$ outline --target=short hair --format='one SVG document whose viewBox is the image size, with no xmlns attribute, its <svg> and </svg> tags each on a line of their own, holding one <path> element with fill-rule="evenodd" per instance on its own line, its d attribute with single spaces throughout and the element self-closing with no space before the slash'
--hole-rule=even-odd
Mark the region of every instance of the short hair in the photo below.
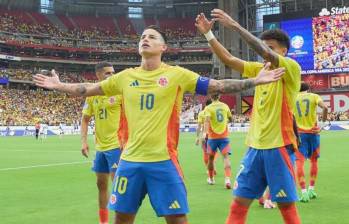
<svg viewBox="0 0 349 224">
<path fill-rule="evenodd" d="M 218 100 L 220 98 L 220 94 L 218 93 L 214 93 L 216 94 L 212 94 L 211 97 L 213 100 Z"/>
<path fill-rule="evenodd" d="M 102 61 L 104 62 L 100 62 L 95 65 L 95 72 L 97 72 L 101 70 L 106 67 L 113 67 L 113 65 L 109 62 Z"/>
<path fill-rule="evenodd" d="M 206 104 L 205 102 L 205 106 L 207 106 L 211 104 L 212 102 L 212 100 L 211 99 L 207 99 Z"/>
<path fill-rule="evenodd" d="M 143 30 L 152 29 L 158 32 L 162 37 L 166 45 L 167 43 L 167 37 L 165 32 L 160 29 L 161 28 L 155 25 L 152 25 L 148 26 Z"/>
<path fill-rule="evenodd" d="M 301 82 L 300 92 L 307 91 L 311 88 L 310 87 L 309 84 L 305 82 Z"/>
<path fill-rule="evenodd" d="M 267 30 L 263 32 L 262 33 L 260 37 L 261 40 L 276 40 L 280 45 L 286 47 L 288 51 L 290 47 L 290 39 L 287 33 L 280 29 L 270 29 L 272 30 Z"/>
</svg>

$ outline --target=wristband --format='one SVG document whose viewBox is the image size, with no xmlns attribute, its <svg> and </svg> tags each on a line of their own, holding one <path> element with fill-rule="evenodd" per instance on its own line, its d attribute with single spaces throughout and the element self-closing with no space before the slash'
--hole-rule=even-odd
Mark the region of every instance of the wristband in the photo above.
<svg viewBox="0 0 349 224">
<path fill-rule="evenodd" d="M 204 35 L 208 42 L 209 41 L 213 39 L 215 39 L 215 37 L 212 31 L 211 30 L 205 34 Z"/>
</svg>

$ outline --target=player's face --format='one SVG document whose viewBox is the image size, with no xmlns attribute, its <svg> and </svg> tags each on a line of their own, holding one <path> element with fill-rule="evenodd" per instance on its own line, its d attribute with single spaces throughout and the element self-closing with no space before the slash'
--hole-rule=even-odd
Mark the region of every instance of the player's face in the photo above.
<svg viewBox="0 0 349 224">
<path fill-rule="evenodd" d="M 272 39 L 270 40 L 263 40 L 263 42 L 267 45 L 275 52 L 280 55 L 285 56 L 286 56 L 287 52 L 287 48 L 279 44 L 278 41 Z"/>
<path fill-rule="evenodd" d="M 98 72 L 96 74 L 99 81 L 105 80 L 106 79 L 110 76 L 114 74 L 115 72 L 113 67 L 105 67 L 103 68 Z"/>
<path fill-rule="evenodd" d="M 139 53 L 142 57 L 153 56 L 161 55 L 167 48 L 167 46 L 164 41 L 160 33 L 159 34 L 156 30 L 150 29 L 146 29 L 142 34 L 139 43 Z"/>
</svg>

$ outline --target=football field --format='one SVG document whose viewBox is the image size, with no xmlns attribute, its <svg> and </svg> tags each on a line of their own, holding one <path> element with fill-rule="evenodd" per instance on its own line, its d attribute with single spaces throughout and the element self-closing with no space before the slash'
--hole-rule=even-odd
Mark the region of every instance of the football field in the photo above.
<svg viewBox="0 0 349 224">
<path fill-rule="evenodd" d="M 0 223 L 7 224 L 44 224 L 48 223 L 61 224 L 98 224 L 97 211 L 97 189 L 95 185 L 96 180 L 94 174 L 90 169 L 93 156 L 93 150 L 90 154 L 90 158 L 86 159 L 80 155 L 80 136 L 65 136 L 61 139 L 55 135 L 40 142 L 31 137 L 0 137 Z M 319 161 L 319 176 L 316 185 L 316 191 L 319 197 L 307 204 L 297 203 L 303 224 L 327 224 L 331 223 L 340 224 L 349 223 L 349 131 L 334 131 L 321 133 L 321 157 Z M 180 135 L 179 154 L 179 160 L 184 172 L 190 209 L 189 220 L 191 224 L 223 224 L 228 213 L 230 203 L 232 198 L 231 191 L 224 189 L 223 164 L 220 156 L 217 161 L 217 168 L 216 185 L 210 186 L 206 184 L 206 171 L 202 161 L 202 150 L 194 144 L 195 134 L 187 133 Z M 282 223 L 281 217 L 277 209 L 271 210 L 264 209 L 255 202 L 251 207 L 248 217 L 248 224 L 274 224 Z M 232 156 L 231 156 L 233 176 L 235 175 L 246 148 L 244 144 L 245 133 L 233 133 L 231 136 Z M 146 197 L 136 219 L 136 224 L 152 224 L 165 223 L 162 218 L 157 218 Z M 90 148 L 93 148 L 92 137 L 90 136 Z M 308 162 L 306 168 L 308 174 Z M 110 214 L 111 220 L 114 214 Z"/>
</svg>

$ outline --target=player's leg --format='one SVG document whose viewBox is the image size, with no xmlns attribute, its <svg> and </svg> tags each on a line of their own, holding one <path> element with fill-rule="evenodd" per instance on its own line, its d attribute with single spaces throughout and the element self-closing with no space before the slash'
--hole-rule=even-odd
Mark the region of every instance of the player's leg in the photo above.
<svg viewBox="0 0 349 224">
<path fill-rule="evenodd" d="M 207 146 L 207 152 L 209 156 L 208 164 L 207 166 L 208 172 L 208 176 L 207 183 L 211 185 L 215 183 L 214 177 L 215 173 L 214 163 L 215 155 L 217 154 L 218 144 L 217 145 L 218 141 L 215 139 L 208 139 Z"/>
<path fill-rule="evenodd" d="M 99 222 L 100 224 L 104 224 L 108 223 L 108 210 L 107 208 L 109 196 L 108 187 L 109 173 L 96 173 L 97 181 L 98 194 L 99 210 Z"/>
<path fill-rule="evenodd" d="M 317 195 L 315 192 L 315 182 L 317 178 L 318 172 L 318 159 L 320 156 L 320 136 L 318 135 L 313 135 L 312 138 L 312 146 L 311 144 L 312 150 L 312 154 L 310 158 L 310 182 L 309 186 L 308 193 L 310 199 L 314 199 L 318 196 Z"/>
<path fill-rule="evenodd" d="M 187 218 L 185 214 L 180 214 L 182 215 L 171 215 L 165 216 L 166 223 L 169 224 L 188 224 Z"/>
<path fill-rule="evenodd" d="M 306 160 L 308 157 L 308 153 L 310 145 L 309 144 L 308 134 L 302 133 L 300 134 L 301 142 L 298 153 L 297 151 L 296 154 L 296 165 L 297 177 L 298 183 L 301 189 L 301 192 L 300 201 L 305 203 L 309 201 L 309 198 L 306 186 L 305 175 L 304 168 L 304 164 Z"/>
<path fill-rule="evenodd" d="M 247 152 L 240 166 L 240 168 L 236 176 L 236 179 L 234 185 L 234 193 L 235 197 L 232 202 L 230 207 L 230 211 L 225 224 L 244 224 L 246 221 L 248 210 L 250 206 L 253 201 L 253 199 L 261 197 L 266 187 L 266 181 L 263 162 L 261 159 L 262 150 L 258 150 L 250 148 Z"/>
<path fill-rule="evenodd" d="M 116 171 L 110 198 L 108 206 L 109 209 L 115 211 L 115 215 L 114 224 L 129 224 L 133 223 L 137 212 L 147 192 L 145 181 L 145 177 L 143 169 L 143 163 L 131 162 L 120 160 L 118 167 Z"/>
<path fill-rule="evenodd" d="M 220 149 L 221 153 L 223 156 L 224 167 L 225 181 L 225 186 L 227 189 L 231 189 L 231 180 L 230 182 L 231 174 L 231 164 L 229 155 L 231 154 L 231 150 L 229 142 L 229 139 L 221 139 L 219 142 L 218 148 Z"/>
<path fill-rule="evenodd" d="M 114 224 L 133 224 L 136 216 L 135 214 L 129 214 L 125 213 L 115 212 L 115 215 Z"/>
<path fill-rule="evenodd" d="M 150 201 L 152 206 L 156 213 L 160 217 L 165 217 L 167 223 L 183 224 L 187 222 L 186 214 L 189 212 L 186 189 L 184 183 L 181 169 L 176 158 L 171 159 L 173 160 L 168 160 L 159 162 L 149 163 L 144 168 L 146 175 L 146 184 Z"/>
<path fill-rule="evenodd" d="M 209 155 L 207 151 L 207 139 L 205 139 L 201 144 L 203 152 L 203 159 L 205 166 L 206 168 L 208 164 Z"/>
<path fill-rule="evenodd" d="M 288 147 L 283 147 L 269 150 L 264 153 L 264 160 L 267 180 L 270 191 L 272 201 L 277 202 L 278 206 L 283 218 L 285 224 L 300 224 L 300 219 L 295 203 L 298 200 L 296 188 L 295 175 L 293 166 L 294 164 L 294 157 L 295 157 L 292 146 L 286 146 Z"/>
</svg>

